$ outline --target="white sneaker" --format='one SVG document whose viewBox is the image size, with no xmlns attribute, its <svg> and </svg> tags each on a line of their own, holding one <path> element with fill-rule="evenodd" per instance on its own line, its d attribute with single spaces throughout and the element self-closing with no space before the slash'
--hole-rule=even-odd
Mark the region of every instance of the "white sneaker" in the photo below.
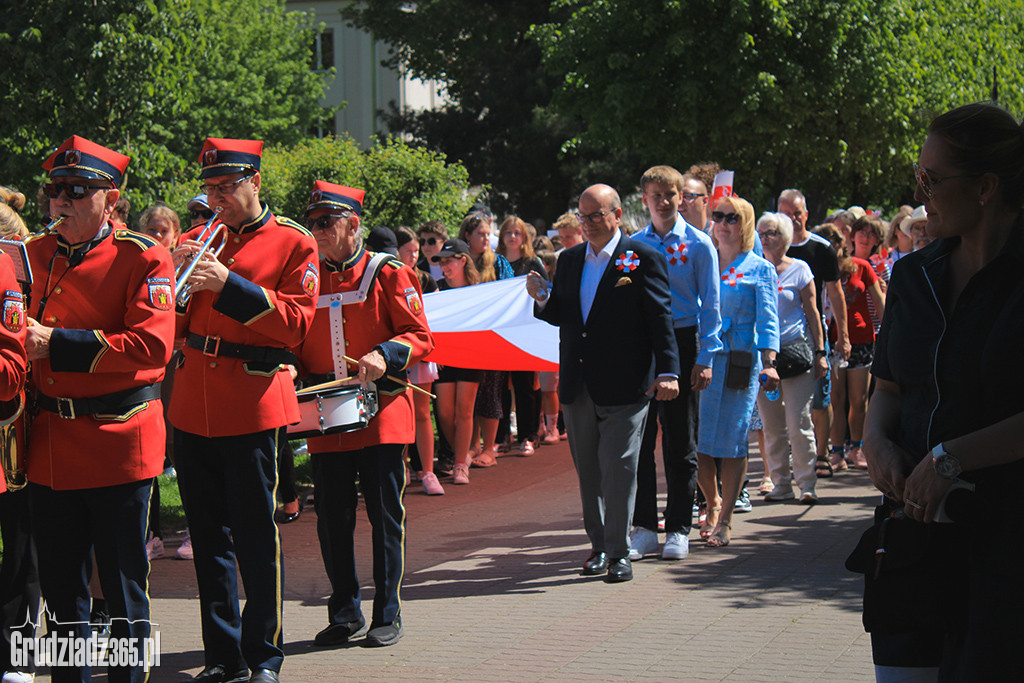
<svg viewBox="0 0 1024 683">
<path fill-rule="evenodd" d="M 423 492 L 427 495 L 444 495 L 445 492 L 442 486 L 433 472 L 422 472 L 420 477 Z"/>
<path fill-rule="evenodd" d="M 643 527 L 634 526 L 629 535 L 629 552 L 628 556 L 630 560 L 641 560 L 645 555 L 655 553 L 659 546 L 657 533 L 649 530 Z"/>
<path fill-rule="evenodd" d="M 190 560 L 194 559 L 194 555 L 192 545 L 190 534 L 186 531 L 186 535 L 182 543 L 177 549 L 176 556 L 180 559 Z"/>
<path fill-rule="evenodd" d="M 34 674 L 32 673 L 16 671 L 7 671 L 2 678 L 2 683 L 32 683 L 34 679 Z"/>
<path fill-rule="evenodd" d="M 147 557 L 151 561 L 165 556 L 165 552 L 164 545 L 161 538 L 154 536 L 147 541 L 146 546 Z"/>
<path fill-rule="evenodd" d="M 672 532 L 667 535 L 665 543 L 662 550 L 661 558 L 664 560 L 679 560 L 684 559 L 688 556 L 689 548 L 689 543 L 688 536 L 680 532 Z"/>
<path fill-rule="evenodd" d="M 787 500 L 795 498 L 795 497 L 792 487 L 785 487 L 776 485 L 771 492 L 765 495 L 765 500 L 770 501 L 778 501 Z"/>
<path fill-rule="evenodd" d="M 813 489 L 809 489 L 803 492 L 799 500 L 800 504 L 811 505 L 818 503 L 818 498 L 815 493 Z"/>
</svg>

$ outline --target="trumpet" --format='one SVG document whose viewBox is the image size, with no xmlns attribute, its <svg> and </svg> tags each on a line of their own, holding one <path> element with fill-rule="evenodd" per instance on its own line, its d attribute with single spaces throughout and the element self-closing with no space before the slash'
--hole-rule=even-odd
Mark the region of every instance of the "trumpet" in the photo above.
<svg viewBox="0 0 1024 683">
<path fill-rule="evenodd" d="M 55 231 L 57 226 L 65 220 L 66 220 L 67 216 L 59 216 L 53 220 L 43 229 L 42 234 L 47 235 L 51 234 Z"/>
<path fill-rule="evenodd" d="M 27 480 L 24 464 L 24 460 L 21 450 L 24 446 L 27 433 L 26 414 L 24 410 L 25 399 L 23 393 L 10 401 L 0 403 L 0 414 L 8 415 L 0 420 L 0 465 L 2 467 L 8 491 L 16 491 L 25 487 Z"/>
<path fill-rule="evenodd" d="M 191 297 L 191 286 L 188 281 L 195 269 L 207 252 L 212 253 L 215 258 L 219 256 L 226 243 L 225 227 L 223 223 L 218 222 L 218 216 L 222 209 L 218 206 L 215 210 L 213 215 L 196 238 L 196 241 L 202 242 L 200 250 L 188 260 L 182 263 L 176 274 L 175 290 L 176 294 L 176 304 L 180 307 L 186 307 Z M 212 244 L 218 237 L 222 237 L 219 244 L 215 249 Z"/>
</svg>

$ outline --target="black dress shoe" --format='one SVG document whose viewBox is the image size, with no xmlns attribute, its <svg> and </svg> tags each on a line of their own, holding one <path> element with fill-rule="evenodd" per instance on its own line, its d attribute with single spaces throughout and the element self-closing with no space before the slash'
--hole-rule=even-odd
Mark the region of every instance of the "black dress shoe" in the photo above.
<svg viewBox="0 0 1024 683">
<path fill-rule="evenodd" d="M 584 576 L 599 575 L 605 572 L 608 567 L 608 561 L 607 554 L 603 552 L 592 552 L 590 556 L 583 565 L 580 575 Z"/>
<path fill-rule="evenodd" d="M 607 569 L 606 582 L 612 583 L 617 582 L 623 582 L 632 580 L 633 574 L 631 563 L 627 556 L 622 558 L 613 558 L 608 565 Z"/>
<path fill-rule="evenodd" d="M 360 634 L 366 625 L 365 619 L 362 618 L 357 621 L 332 624 L 315 635 L 314 645 L 324 647 L 340 645 L 345 643 L 350 639 Z"/>
<path fill-rule="evenodd" d="M 252 676 L 248 679 L 249 683 L 279 683 L 279 673 L 275 671 L 263 668 L 261 668 L 253 672 Z"/>
<path fill-rule="evenodd" d="M 224 666 L 218 665 L 206 667 L 191 680 L 196 683 L 244 683 L 249 680 L 248 669 L 242 669 L 230 674 Z"/>
<path fill-rule="evenodd" d="M 296 512 L 291 513 L 285 512 L 283 508 L 275 511 L 274 519 L 277 524 L 287 524 L 296 521 L 300 516 L 304 506 L 300 496 L 298 500 L 298 508 Z"/>
</svg>

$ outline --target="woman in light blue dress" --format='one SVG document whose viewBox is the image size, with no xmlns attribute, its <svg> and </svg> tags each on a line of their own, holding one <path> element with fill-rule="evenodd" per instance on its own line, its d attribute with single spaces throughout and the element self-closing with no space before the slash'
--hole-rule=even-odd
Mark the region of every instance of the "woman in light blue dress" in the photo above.
<svg viewBox="0 0 1024 683">
<path fill-rule="evenodd" d="M 708 503 L 707 521 L 702 531 L 710 547 L 729 545 L 733 510 L 746 473 L 749 427 L 757 393 L 762 383 L 767 391 L 777 388 L 779 379 L 774 367 L 776 354 L 779 348 L 779 327 L 776 296 L 777 274 L 773 264 L 752 252 L 755 233 L 754 210 L 750 203 L 738 197 L 727 197 L 718 200 L 712 213 L 712 236 L 718 249 L 721 274 L 720 293 L 723 350 L 714 355 L 711 384 L 702 394 L 700 401 L 698 447 L 698 483 Z M 726 379 L 729 374 L 730 352 L 746 352 L 750 358 L 749 369 L 734 373 L 729 385 L 747 384 L 745 388 L 728 388 Z M 721 458 L 721 495 L 717 484 L 715 458 Z"/>
</svg>

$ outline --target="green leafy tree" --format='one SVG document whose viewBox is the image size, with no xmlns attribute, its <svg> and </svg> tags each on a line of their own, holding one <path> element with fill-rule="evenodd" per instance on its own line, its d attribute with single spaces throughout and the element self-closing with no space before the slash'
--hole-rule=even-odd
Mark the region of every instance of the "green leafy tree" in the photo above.
<svg viewBox="0 0 1024 683">
<path fill-rule="evenodd" d="M 427 112 L 404 112 L 393 109 L 383 114 L 391 131 L 409 133 L 415 141 L 464 163 L 474 184 L 490 184 L 493 188 L 487 199 L 495 211 L 552 218 L 563 212 L 573 184 L 571 169 L 560 161 L 562 141 L 573 134 L 573 123 L 546 109 L 558 80 L 542 70 L 539 46 L 527 35 L 532 24 L 549 20 L 549 0 L 427 0 L 411 3 L 400 0 L 349 3 L 344 13 L 357 27 L 364 28 L 393 49 L 386 64 L 421 78 L 442 81 L 452 104 Z"/>
<path fill-rule="evenodd" d="M 991 91 L 991 67 L 1000 65 L 1005 75 L 1006 106 L 1022 111 L 1020 72 L 1022 0 L 983 3 L 937 0 L 554 0 L 553 7 L 567 18 L 537 26 L 532 35 L 541 44 L 547 69 L 561 81 L 553 105 L 564 115 L 583 122 L 584 133 L 566 142 L 569 148 L 630 150 L 635 174 L 651 163 L 686 165 L 709 158 L 737 171 L 737 191 L 763 209 L 783 187 L 803 187 L 819 217 L 826 203 L 893 203 L 908 199 L 913 190 L 908 169 L 923 138 L 923 130 L 934 113 L 968 101 L 986 99 Z"/>
<path fill-rule="evenodd" d="M 9 0 L 0 23 L 0 75 L 7 86 L 0 97 L 0 169 L 3 181 L 29 191 L 43 178 L 39 165 L 52 149 L 71 134 L 78 134 L 132 156 L 128 177 L 128 196 L 137 208 L 162 197 L 165 184 L 182 177 L 206 135 L 261 138 L 269 142 L 296 142 L 322 111 L 317 103 L 324 89 L 323 77 L 309 70 L 313 25 L 308 15 L 285 12 L 284 0 L 106 0 L 101 2 Z"/>
</svg>

